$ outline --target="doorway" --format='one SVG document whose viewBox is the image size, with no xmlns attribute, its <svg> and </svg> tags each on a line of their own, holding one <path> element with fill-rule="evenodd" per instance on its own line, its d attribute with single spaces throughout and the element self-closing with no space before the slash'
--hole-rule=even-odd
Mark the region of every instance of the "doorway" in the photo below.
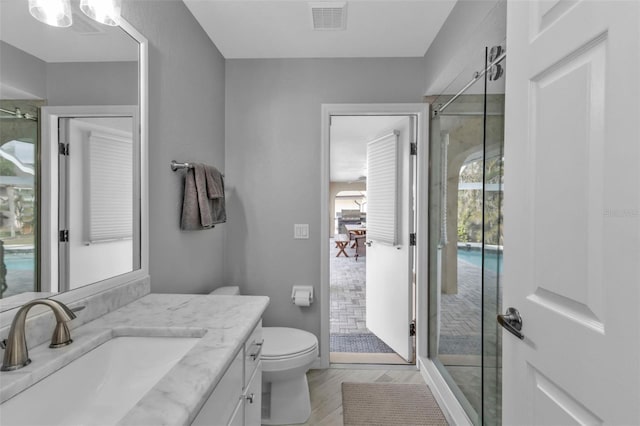
<svg viewBox="0 0 640 426">
<path fill-rule="evenodd" d="M 392 105 L 385 111 L 385 105 L 324 105 L 323 113 L 323 151 L 326 155 L 323 170 L 323 211 L 328 212 L 323 219 L 322 233 L 329 238 L 323 241 L 323 276 L 322 284 L 323 316 L 321 359 L 324 365 L 332 363 L 394 364 L 415 365 L 416 343 L 414 328 L 416 313 L 416 249 L 411 244 L 411 234 L 416 232 L 416 194 L 419 177 L 415 152 L 411 154 L 411 146 L 416 146 L 424 121 L 425 106 Z M 395 196 L 383 195 L 380 184 L 397 188 Z M 396 232 L 393 240 L 384 241 L 385 227 Z M 398 214 L 387 220 L 381 210 L 388 209 Z M 389 167 L 396 171 L 387 175 L 380 171 Z M 378 165 L 372 155 L 382 159 L 382 165 Z M 385 163 L 392 158 L 393 166 Z"/>
</svg>

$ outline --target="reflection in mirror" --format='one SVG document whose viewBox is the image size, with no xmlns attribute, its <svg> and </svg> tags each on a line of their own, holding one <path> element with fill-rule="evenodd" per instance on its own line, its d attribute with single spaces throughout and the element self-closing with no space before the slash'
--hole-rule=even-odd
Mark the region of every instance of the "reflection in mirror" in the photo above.
<svg viewBox="0 0 640 426">
<path fill-rule="evenodd" d="M 59 252 L 60 260 L 59 287 L 61 291 L 69 290 L 129 272 L 134 268 L 134 246 L 132 242 L 134 233 L 133 182 L 137 181 L 133 161 L 136 145 L 133 135 L 133 117 L 74 117 L 59 119 L 59 127 L 64 133 L 63 139 L 68 141 L 69 150 L 73 155 L 60 156 L 59 176 L 65 176 L 65 185 L 60 185 L 60 219 L 60 228 L 70 230 L 67 241 L 61 242 Z"/>
<path fill-rule="evenodd" d="M 103 25 L 92 20 L 79 10 L 79 0 L 71 1 L 73 24 L 67 28 L 54 28 L 40 22 L 30 16 L 25 0 L 0 0 L 0 300 L 0 310 L 17 306 L 34 297 L 77 288 L 141 268 L 140 233 L 140 128 L 146 124 L 139 122 L 141 91 L 140 41 L 145 40 L 123 20 L 123 28 Z M 93 119 L 93 124 L 83 118 L 69 126 L 89 138 L 69 158 L 77 167 L 71 168 L 63 191 L 58 194 L 58 183 L 43 175 L 42 153 L 46 151 L 58 152 L 57 134 L 54 148 L 44 145 L 52 143 L 53 138 L 42 138 L 46 133 L 40 115 L 44 106 L 106 106 L 124 106 L 135 111 L 120 118 Z M 58 252 L 58 241 L 44 235 L 58 205 L 69 205 L 70 220 L 65 226 L 75 243 L 49 258 L 55 259 L 56 265 L 49 265 L 42 257 L 44 252 Z M 96 193 L 109 189 L 127 202 L 115 209 L 116 202 L 104 204 Z M 116 260 L 107 248 L 111 245 L 127 246 L 127 261 Z M 90 125 L 107 131 L 109 143 L 99 144 L 98 130 L 77 130 Z M 100 149 L 110 151 L 112 157 L 107 159 L 90 156 Z M 102 164 L 114 173 L 98 175 Z M 54 279 L 50 273 L 54 269 L 65 273 Z M 111 231 L 102 230 L 110 220 Z"/>
<path fill-rule="evenodd" d="M 0 297 L 5 298 L 21 293 L 37 291 L 36 257 L 34 252 L 36 245 L 36 209 L 37 201 L 36 174 L 37 142 L 39 137 L 37 115 L 41 101 L 14 101 L 0 100 Z"/>
</svg>

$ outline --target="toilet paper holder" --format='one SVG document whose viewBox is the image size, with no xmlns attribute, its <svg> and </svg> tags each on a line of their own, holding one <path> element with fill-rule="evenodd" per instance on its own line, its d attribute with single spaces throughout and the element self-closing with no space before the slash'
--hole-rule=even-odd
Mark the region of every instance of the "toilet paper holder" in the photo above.
<svg viewBox="0 0 640 426">
<path fill-rule="evenodd" d="M 313 303 L 313 295 L 314 291 L 313 286 L 301 285 L 294 285 L 292 289 L 291 299 L 294 304 L 301 306 L 307 306 Z M 307 301 L 308 298 L 308 304 L 300 304 L 301 301 Z"/>
</svg>

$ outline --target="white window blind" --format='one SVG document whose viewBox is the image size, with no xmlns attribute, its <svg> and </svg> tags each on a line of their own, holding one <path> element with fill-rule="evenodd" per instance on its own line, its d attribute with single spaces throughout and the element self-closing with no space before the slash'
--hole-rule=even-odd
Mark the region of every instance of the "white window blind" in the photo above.
<svg viewBox="0 0 640 426">
<path fill-rule="evenodd" d="M 102 132 L 91 131 L 88 140 L 88 197 L 87 216 L 88 223 L 86 241 L 92 243 L 126 239 L 132 238 L 133 220 L 132 202 L 133 194 L 133 186 L 132 139 Z"/>
<path fill-rule="evenodd" d="M 368 143 L 367 148 L 367 200 L 368 204 L 367 213 L 367 238 L 388 245 L 397 245 L 398 237 L 398 198 L 399 194 L 398 187 L 398 134 L 395 130 L 393 133 Z"/>
</svg>

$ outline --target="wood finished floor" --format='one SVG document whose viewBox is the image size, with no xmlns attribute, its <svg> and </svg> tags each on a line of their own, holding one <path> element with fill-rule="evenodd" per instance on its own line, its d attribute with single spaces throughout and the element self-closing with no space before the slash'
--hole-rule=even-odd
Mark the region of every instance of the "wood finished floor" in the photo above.
<svg viewBox="0 0 640 426">
<path fill-rule="evenodd" d="M 304 425 L 343 426 L 341 382 L 373 382 L 396 383 L 425 383 L 419 371 L 411 368 L 386 368 L 380 365 L 380 368 L 332 368 L 321 370 L 310 370 L 307 375 L 310 390 L 311 406 L 312 412 L 310 418 Z"/>
</svg>

